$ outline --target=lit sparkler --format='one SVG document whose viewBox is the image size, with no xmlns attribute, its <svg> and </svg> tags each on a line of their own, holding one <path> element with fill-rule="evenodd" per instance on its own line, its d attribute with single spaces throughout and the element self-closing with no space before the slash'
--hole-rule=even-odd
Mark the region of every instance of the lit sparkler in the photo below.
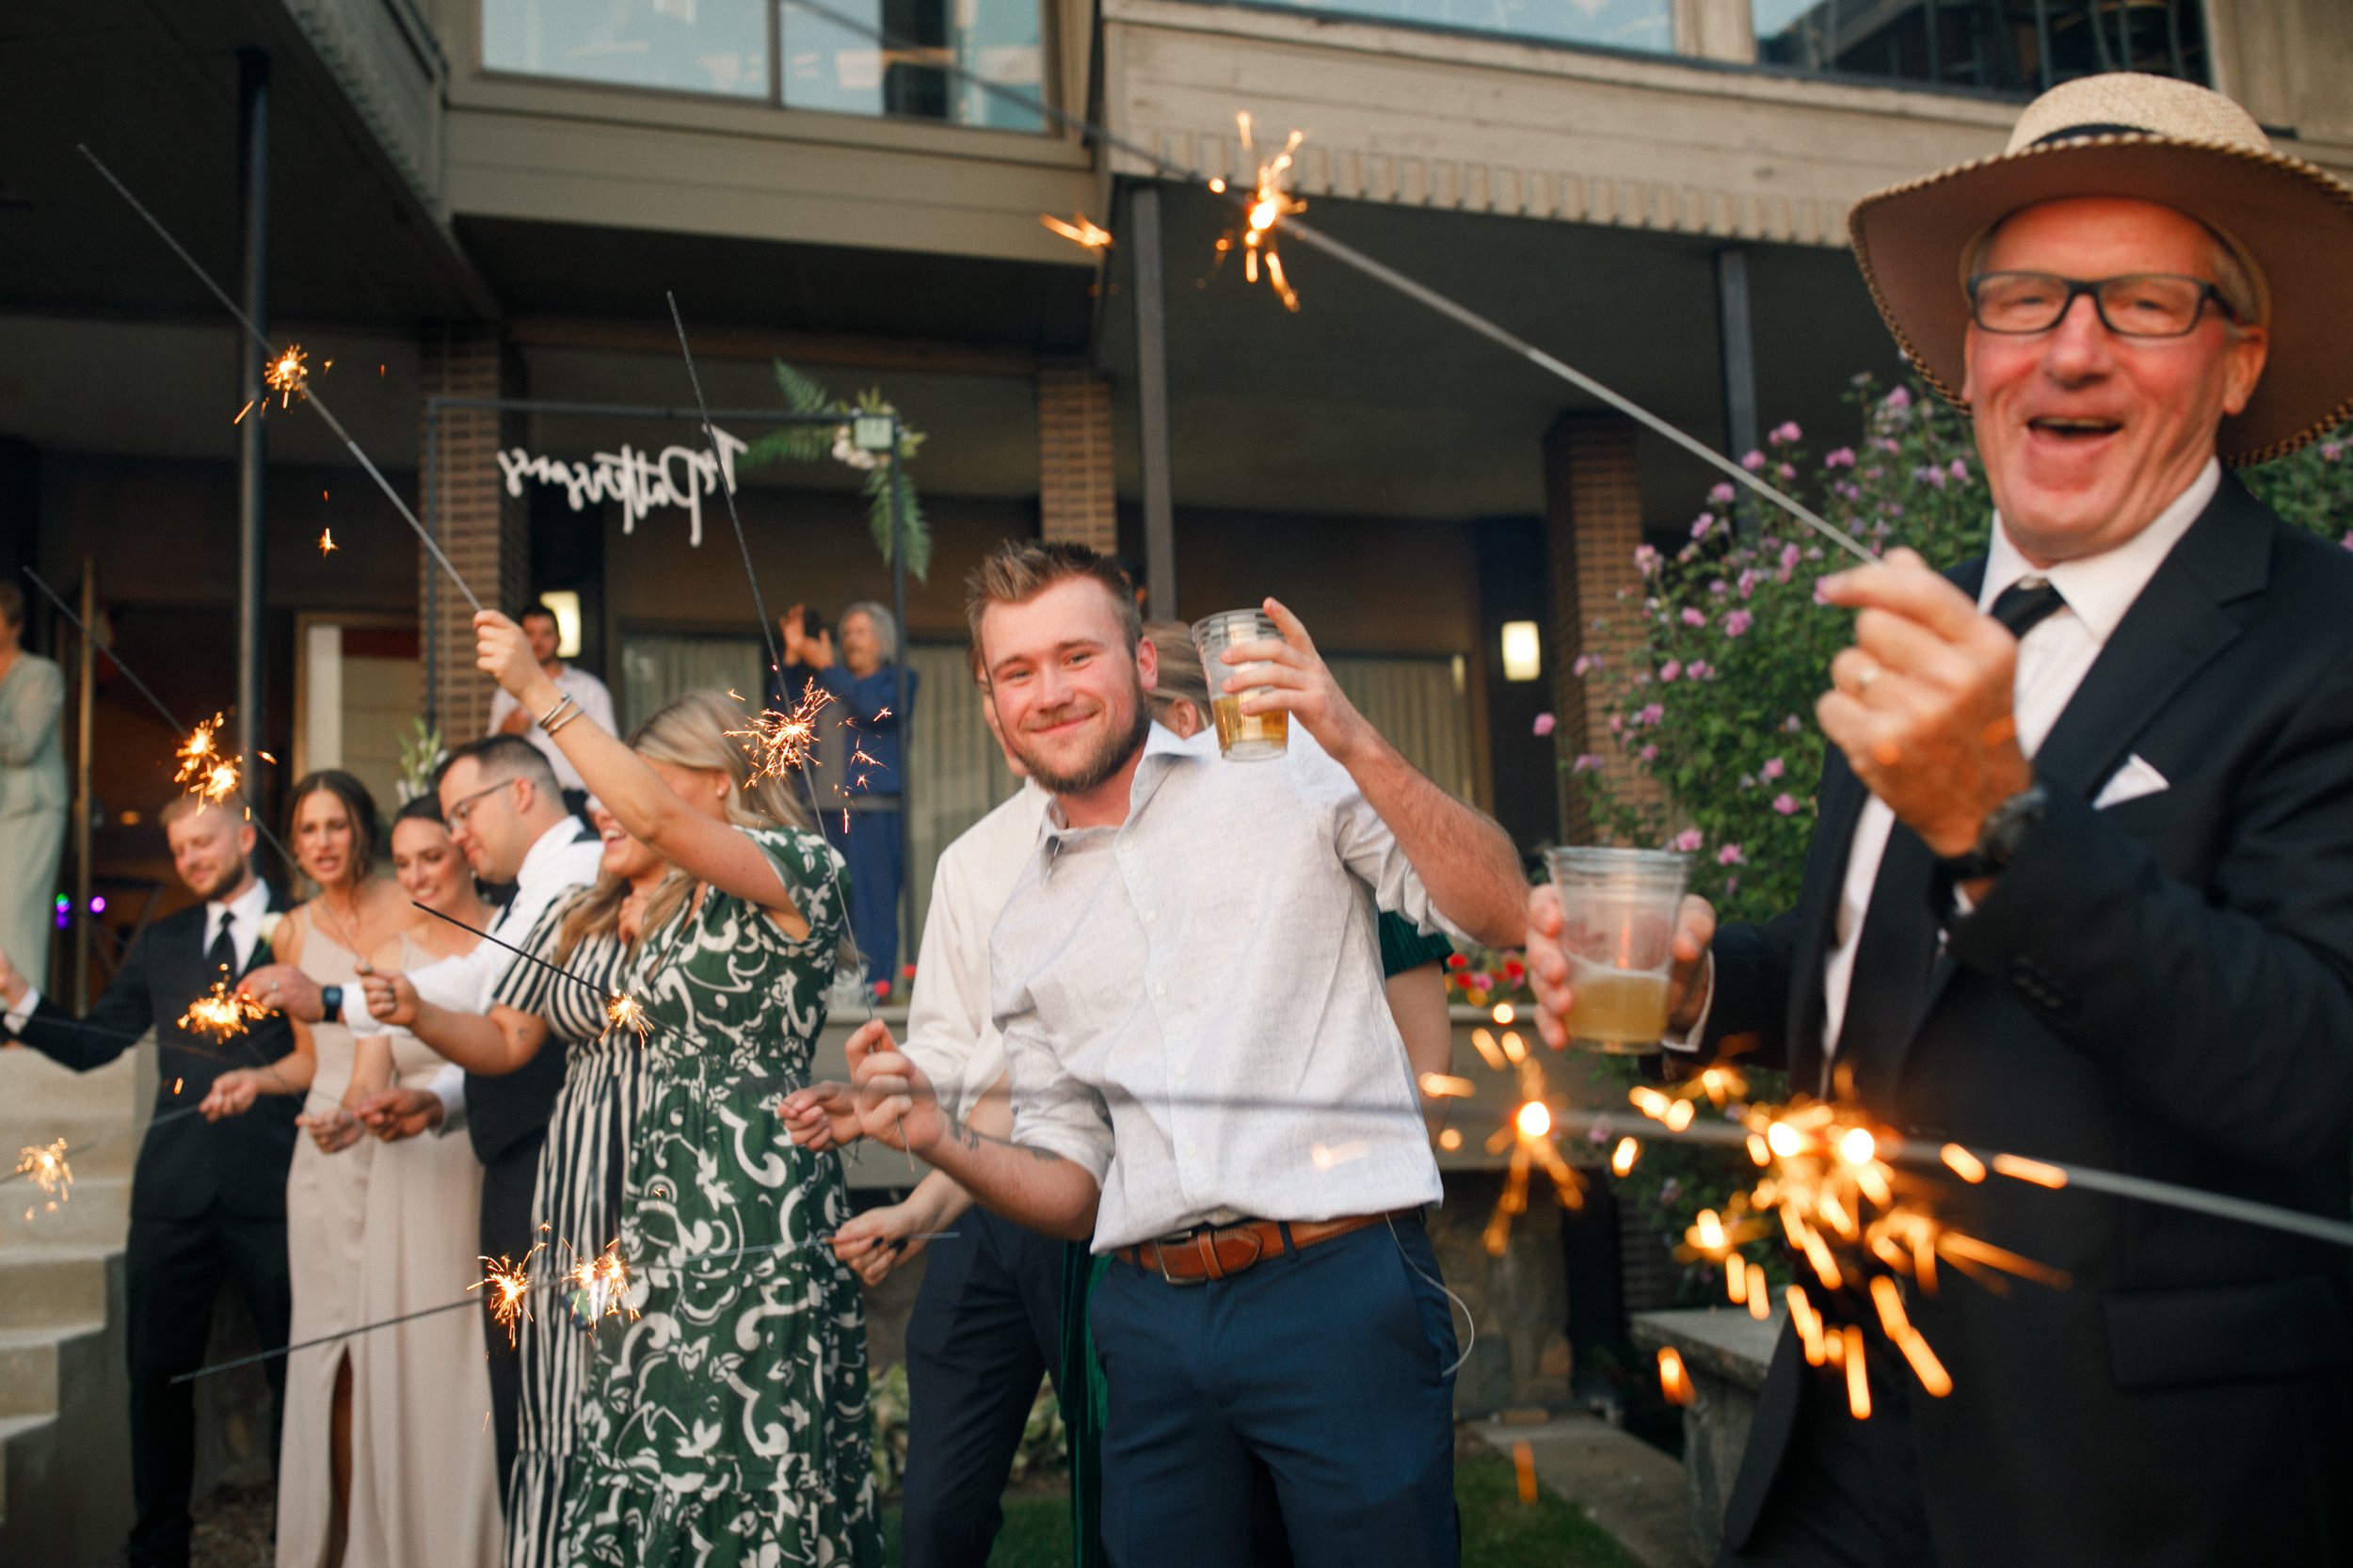
<svg viewBox="0 0 2353 1568">
<path fill-rule="evenodd" d="M 1273 232 L 1277 222 L 1306 209 L 1306 202 L 1285 188 L 1283 182 L 1292 168 L 1295 152 L 1305 133 L 1293 129 L 1279 152 L 1258 165 L 1253 197 L 1245 207 L 1241 229 L 1220 236 L 1215 248 L 1220 264 L 1236 248 L 1241 249 L 1246 282 L 1257 283 L 1260 278 L 1262 257 L 1267 282 L 1289 312 L 1296 312 L 1300 307 L 1298 296 L 1287 279 Z M 1251 116 L 1245 111 L 1236 115 L 1244 154 L 1254 153 Z M 1223 194 L 1226 187 L 1223 179 L 1212 179 L 1210 190 Z"/>
<path fill-rule="evenodd" d="M 15 1171 L 17 1176 L 29 1179 L 43 1196 L 47 1211 L 55 1212 L 70 1196 L 72 1180 L 72 1168 L 66 1157 L 67 1141 L 60 1137 L 44 1145 L 29 1145 L 22 1148 Z M 28 1206 L 24 1216 L 28 1223 L 34 1217 L 35 1208 Z"/>
<path fill-rule="evenodd" d="M 639 1313 L 627 1303 L 630 1281 L 627 1269 L 619 1256 L 617 1238 L 593 1257 L 577 1257 L 567 1276 L 574 1287 L 568 1301 L 576 1317 L 584 1325 L 591 1325 L 604 1318 L 624 1316 L 633 1320 Z"/>
<path fill-rule="evenodd" d="M 172 782 L 184 786 L 187 792 L 216 805 L 238 792 L 242 777 L 237 759 L 221 751 L 216 734 L 225 718 L 217 712 L 212 721 L 198 724 L 174 754 L 180 764 Z"/>
<path fill-rule="evenodd" d="M 323 557 L 334 552 L 340 548 L 332 538 L 331 528 L 323 528 L 319 542 L 319 548 Z"/>
<path fill-rule="evenodd" d="M 1098 253 L 1111 248 L 1113 242 L 1112 233 L 1095 223 L 1082 213 L 1074 213 L 1072 220 L 1066 222 L 1049 214 L 1042 214 L 1039 220 L 1048 229 L 1093 252 Z"/>
<path fill-rule="evenodd" d="M 282 408 L 289 406 L 292 396 L 305 390 L 309 376 L 308 354 L 297 344 L 289 343 L 277 352 L 264 370 L 264 378 L 267 388 L 280 396 Z"/>
<path fill-rule="evenodd" d="M 486 1256 L 481 1259 L 485 1267 L 484 1278 L 468 1288 L 469 1293 L 478 1290 L 487 1291 L 492 1320 L 508 1331 L 511 1348 L 517 1341 L 520 1320 L 528 1315 L 528 1298 L 534 1287 L 528 1267 L 546 1243 L 535 1243 L 520 1264 L 504 1256 L 494 1261 Z"/>
<path fill-rule="evenodd" d="M 810 681 L 797 703 L 787 712 L 768 708 L 750 720 L 747 728 L 725 731 L 730 737 L 744 742 L 752 755 L 755 777 L 787 778 L 806 765 L 818 737 L 817 715 L 834 700 L 831 694 Z"/>
<path fill-rule="evenodd" d="M 268 1016 L 270 1010 L 251 998 L 232 990 L 226 979 L 216 980 L 210 991 L 196 998 L 177 1022 L 179 1028 L 207 1036 L 217 1043 L 248 1033 L 251 1023 Z"/>
<path fill-rule="evenodd" d="M 645 1011 L 635 999 L 626 994 L 616 993 L 608 1000 L 606 1005 L 607 1030 L 627 1029 L 634 1032 L 642 1042 L 650 1033 L 651 1023 Z"/>
</svg>

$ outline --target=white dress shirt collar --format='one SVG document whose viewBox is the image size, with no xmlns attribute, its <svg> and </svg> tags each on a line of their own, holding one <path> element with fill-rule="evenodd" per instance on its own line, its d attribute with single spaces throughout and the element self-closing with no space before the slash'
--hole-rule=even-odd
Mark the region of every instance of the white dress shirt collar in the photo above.
<svg viewBox="0 0 2353 1568">
<path fill-rule="evenodd" d="M 2005 589 L 2025 579 L 2041 576 L 2056 587 L 2096 641 L 2104 646 L 2170 552 L 2213 500 L 2222 479 L 2218 460 L 2212 458 L 2188 486 L 2137 536 L 2105 552 L 2056 564 L 2046 570 L 2030 565 L 2010 538 L 1997 512 L 1978 602 L 1981 609 L 1989 608 Z"/>
<path fill-rule="evenodd" d="M 1206 728 L 1189 740 L 1181 738 L 1155 720 L 1149 726 L 1143 750 L 1131 781 L 1128 821 L 1132 821 L 1157 790 L 1160 777 L 1176 760 L 1196 760 L 1214 755 L 1214 733 Z M 1053 795 L 1046 808 L 1042 837 L 1049 854 L 1058 848 L 1064 835 L 1089 830 L 1069 827 L 1060 795 Z"/>
<path fill-rule="evenodd" d="M 225 920 L 231 932 L 240 972 L 250 960 L 263 918 L 267 913 L 270 895 L 268 886 L 257 877 L 246 892 L 231 902 L 208 901 L 206 904 L 202 952 L 207 953 L 217 940 Z"/>
</svg>

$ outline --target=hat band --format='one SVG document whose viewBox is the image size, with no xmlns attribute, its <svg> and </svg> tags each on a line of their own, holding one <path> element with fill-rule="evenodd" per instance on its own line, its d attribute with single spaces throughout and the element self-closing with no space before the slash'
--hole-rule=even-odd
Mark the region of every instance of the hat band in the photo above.
<svg viewBox="0 0 2353 1568">
<path fill-rule="evenodd" d="M 2148 128 L 2119 123 L 2091 122 L 2065 127 L 2037 137 L 2029 146 L 2039 147 L 2057 142 L 2110 135 L 2156 135 Z"/>
</svg>

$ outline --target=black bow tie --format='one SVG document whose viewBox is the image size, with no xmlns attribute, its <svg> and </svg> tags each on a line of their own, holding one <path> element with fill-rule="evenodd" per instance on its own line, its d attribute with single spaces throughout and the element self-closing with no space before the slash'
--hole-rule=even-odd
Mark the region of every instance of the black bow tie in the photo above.
<svg viewBox="0 0 2353 1568">
<path fill-rule="evenodd" d="M 2058 590 L 2045 580 L 2029 578 L 2011 584 L 1998 595 L 1989 613 L 2015 636 L 2022 639 L 2033 627 L 2066 605 L 2066 601 Z"/>
</svg>

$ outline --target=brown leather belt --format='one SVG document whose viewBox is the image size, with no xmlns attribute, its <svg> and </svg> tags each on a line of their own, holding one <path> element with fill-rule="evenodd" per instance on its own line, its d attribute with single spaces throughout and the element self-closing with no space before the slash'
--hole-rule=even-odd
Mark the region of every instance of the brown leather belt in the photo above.
<svg viewBox="0 0 2353 1568">
<path fill-rule="evenodd" d="M 1300 1250 L 1384 1222 L 1413 1218 L 1418 1211 L 1407 1209 L 1316 1221 L 1244 1220 L 1224 1226 L 1203 1226 L 1187 1235 L 1113 1250 L 1113 1256 L 1174 1285 L 1199 1285 L 1242 1272 L 1265 1258 L 1282 1256 L 1286 1249 L 1286 1231 L 1290 1250 Z"/>
</svg>

